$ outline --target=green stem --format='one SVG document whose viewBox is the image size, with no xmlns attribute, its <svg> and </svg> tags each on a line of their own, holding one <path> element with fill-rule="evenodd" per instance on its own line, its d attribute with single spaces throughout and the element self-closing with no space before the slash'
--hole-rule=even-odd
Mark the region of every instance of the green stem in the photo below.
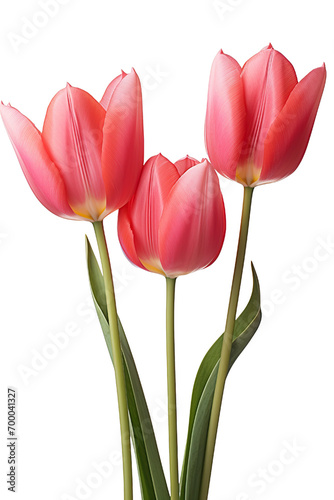
<svg viewBox="0 0 334 500">
<path fill-rule="evenodd" d="M 171 500 L 179 500 L 178 459 L 177 426 L 177 414 L 176 391 L 175 360 L 174 326 L 175 283 L 177 279 L 166 278 L 166 342 L 167 364 L 167 379 L 168 401 L 168 416 L 169 438 L 170 481 L 171 489 Z"/>
<path fill-rule="evenodd" d="M 125 378 L 121 348 L 118 327 L 118 320 L 112 274 L 107 245 L 103 226 L 103 222 L 97 221 L 93 223 L 99 250 L 101 261 L 106 294 L 108 316 L 114 367 L 119 411 L 123 465 L 124 495 L 124 500 L 132 500 L 133 496 L 132 469 L 129 422 Z"/>
<path fill-rule="evenodd" d="M 207 500 L 208 496 L 211 473 L 218 426 L 223 394 L 227 375 L 233 338 L 233 334 L 237 308 L 245 255 L 249 225 L 252 196 L 254 188 L 248 187 L 244 187 L 244 194 L 243 205 L 238 247 L 236 257 L 235 266 L 227 315 L 225 331 L 223 339 L 222 349 L 215 389 L 208 432 L 206 451 L 203 469 L 201 488 L 199 500 Z"/>
</svg>

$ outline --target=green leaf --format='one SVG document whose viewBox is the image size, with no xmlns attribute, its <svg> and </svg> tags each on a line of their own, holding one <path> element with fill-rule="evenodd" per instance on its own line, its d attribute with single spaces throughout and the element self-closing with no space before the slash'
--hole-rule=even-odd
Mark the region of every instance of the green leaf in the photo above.
<svg viewBox="0 0 334 500">
<path fill-rule="evenodd" d="M 142 500 L 170 500 L 170 496 L 168 490 L 149 412 L 142 387 L 136 367 L 125 333 L 119 319 L 118 320 L 120 339 L 124 365 L 130 421 L 131 434 L 136 456 L 142 495 Z M 112 359 L 112 354 L 104 282 L 102 274 L 96 258 L 87 237 L 86 242 L 87 262 L 90 282 L 94 303 L 111 359 Z"/>
<path fill-rule="evenodd" d="M 188 432 L 180 485 L 180 500 L 198 500 L 201 483 L 203 466 L 211 411 L 223 339 L 223 333 L 205 355 L 198 371 L 194 384 L 191 403 Z M 234 329 L 232 346 L 229 366 L 229 370 L 247 345 L 257 330 L 261 320 L 260 297 L 259 281 L 252 263 L 253 283 L 253 289 L 249 302 L 244 310 L 236 320 Z"/>
</svg>

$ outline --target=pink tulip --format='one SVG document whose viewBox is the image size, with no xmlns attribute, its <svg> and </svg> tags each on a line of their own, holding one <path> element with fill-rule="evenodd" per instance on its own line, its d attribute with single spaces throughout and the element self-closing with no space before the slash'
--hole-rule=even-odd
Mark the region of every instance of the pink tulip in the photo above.
<svg viewBox="0 0 334 500">
<path fill-rule="evenodd" d="M 48 210 L 61 217 L 78 220 L 100 221 L 107 215 L 125 205 L 131 198 L 137 185 L 143 163 L 143 127 L 141 85 L 137 75 L 133 69 L 129 74 L 123 72 L 109 84 L 100 103 L 85 91 L 68 85 L 54 96 L 47 110 L 42 133 L 34 126 L 32 122 L 13 107 L 1 104 L 1 115 L 27 181 L 38 199 Z"/>
<path fill-rule="evenodd" d="M 160 154 L 149 159 L 144 166 L 137 190 L 131 202 L 119 211 L 118 229 L 120 242 L 127 257 L 136 265 L 144 269 L 174 278 L 208 266 L 215 261 L 221 250 L 225 234 L 225 210 L 217 174 L 207 160 L 200 162 L 187 156 L 173 164 Z"/>
<path fill-rule="evenodd" d="M 210 77 L 205 132 L 207 150 L 211 162 L 215 169 L 223 175 L 244 185 L 252 187 L 262 184 L 277 181 L 291 174 L 297 168 L 303 157 L 309 140 L 325 84 L 326 76 L 325 66 L 314 69 L 298 83 L 294 68 L 284 56 L 269 45 L 246 62 L 243 68 L 231 57 L 220 51 L 214 60 Z"/>
</svg>

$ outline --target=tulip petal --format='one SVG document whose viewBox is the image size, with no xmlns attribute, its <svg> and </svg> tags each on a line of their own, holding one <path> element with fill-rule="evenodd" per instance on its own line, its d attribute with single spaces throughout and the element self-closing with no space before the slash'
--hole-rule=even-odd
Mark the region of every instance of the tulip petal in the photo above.
<svg viewBox="0 0 334 500">
<path fill-rule="evenodd" d="M 143 266 L 138 258 L 134 242 L 134 236 L 133 231 L 131 226 L 131 222 L 129 212 L 131 201 L 128 204 L 124 206 L 119 210 L 118 217 L 118 235 L 120 243 L 125 254 L 128 259 L 135 265 L 145 270 L 147 269 Z"/>
<path fill-rule="evenodd" d="M 108 86 L 105 91 L 100 103 L 105 110 L 108 108 L 110 101 L 115 89 L 120 82 L 126 75 L 126 73 L 122 72 L 122 74 L 116 77 Z"/>
<path fill-rule="evenodd" d="M 245 133 L 245 108 L 242 84 L 240 78 L 241 68 L 235 60 L 221 51 L 216 56 L 213 63 L 210 76 L 206 117 L 205 126 L 205 139 L 207 151 L 211 162 L 214 168 L 224 176 L 234 179 L 236 167 L 240 155 Z"/>
<path fill-rule="evenodd" d="M 247 128 L 244 146 L 240 158 L 237 176 L 244 180 L 245 185 L 250 185 L 258 178 L 263 164 L 264 142 L 272 123 L 281 111 L 297 82 L 296 73 L 291 63 L 279 52 L 270 46 L 261 51 L 246 62 L 241 73 L 241 79 L 243 84 L 247 117 Z"/>
<path fill-rule="evenodd" d="M 66 218 L 80 219 L 73 212 L 68 204 L 66 190 L 64 182 L 56 166 L 49 157 L 45 149 L 42 141 L 41 134 L 30 120 L 13 107 L 1 104 L 1 114 L 6 128 L 24 174 L 32 190 L 41 203 L 50 211 L 56 215 Z"/>
<path fill-rule="evenodd" d="M 143 120 L 141 86 L 137 75 L 133 69 L 129 74 L 122 78 L 113 93 L 107 110 L 103 133 L 102 162 L 102 172 L 107 194 L 107 208 L 109 212 L 116 210 L 126 204 L 132 197 L 136 188 L 142 168 L 144 155 Z"/>
<path fill-rule="evenodd" d="M 67 189 L 69 204 L 75 212 L 88 219 L 97 220 L 105 210 L 106 202 L 106 195 L 102 175 L 101 162 L 102 140 L 102 133 L 105 116 L 105 110 L 93 97 L 83 90 L 67 85 L 66 89 L 60 90 L 52 100 L 47 111 L 42 134 L 42 138 L 47 151 L 61 172 Z"/>
<path fill-rule="evenodd" d="M 166 202 L 160 222 L 159 239 L 159 250 L 161 263 L 166 275 L 173 278 L 208 266 L 217 258 L 221 250 L 224 239 L 226 226 L 224 205 L 217 174 L 209 163 L 205 161 L 186 171 L 175 184 Z"/>
<path fill-rule="evenodd" d="M 315 69 L 308 74 L 297 84 L 291 93 L 283 109 L 274 122 L 271 127 L 265 141 L 264 160 L 261 175 L 258 184 L 276 181 L 289 175 L 297 168 L 303 157 L 307 147 L 326 81 L 326 71 L 325 66 Z"/>
<path fill-rule="evenodd" d="M 184 174 L 188 169 L 199 163 L 199 161 L 187 155 L 174 163 L 174 164 L 177 169 L 180 176 Z"/>
<path fill-rule="evenodd" d="M 149 159 L 146 163 L 143 170 L 133 203 L 131 213 L 131 217 L 134 234 L 134 240 L 137 256 L 145 267 L 150 270 L 156 272 L 162 272 L 159 253 L 158 235 L 160 220 L 166 200 L 172 188 L 179 178 L 179 175 L 175 166 L 160 154 Z"/>
</svg>

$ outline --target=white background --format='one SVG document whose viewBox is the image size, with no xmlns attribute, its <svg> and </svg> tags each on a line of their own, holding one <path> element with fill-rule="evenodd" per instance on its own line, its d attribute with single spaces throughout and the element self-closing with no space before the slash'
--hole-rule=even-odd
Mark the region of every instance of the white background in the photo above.
<svg viewBox="0 0 334 500">
<path fill-rule="evenodd" d="M 128 72 L 133 65 L 142 79 L 145 97 L 145 159 L 160 151 L 173 162 L 187 153 L 199 159 L 206 155 L 203 134 L 208 77 L 212 60 L 220 48 L 242 63 L 270 42 L 293 62 L 299 78 L 325 61 L 330 73 L 307 153 L 298 170 L 285 181 L 255 189 L 240 308 L 246 304 L 251 290 L 250 260 L 254 261 L 260 279 L 264 316 L 260 329 L 229 375 L 220 425 L 210 496 L 210 500 L 265 500 L 331 498 L 333 491 L 333 349 L 334 249 L 332 148 L 333 144 L 333 39 L 331 3 L 327 0 L 225 0 L 113 1 L 63 0 L 54 16 L 47 15 L 37 0 L 1 1 L 1 58 L 0 98 L 18 108 L 41 129 L 48 102 L 67 81 L 100 98 L 106 86 L 123 69 Z M 84 238 L 85 231 L 96 248 L 91 225 L 56 218 L 40 205 L 28 187 L 4 129 L 1 124 L 0 233 L 1 380 L 0 401 L 0 497 L 13 498 L 6 488 L 7 457 L 6 440 L 6 386 L 15 386 L 18 396 L 18 467 L 17 500 L 122 499 L 122 480 L 119 456 L 118 420 L 113 370 L 92 304 L 85 265 Z M 227 234 L 222 254 L 212 268 L 178 279 L 176 329 L 180 462 L 183 454 L 192 384 L 201 358 L 223 329 L 236 247 L 242 197 L 241 185 L 221 180 L 227 214 Z M 116 281 L 118 308 L 142 378 L 167 474 L 168 466 L 164 339 L 164 278 L 135 268 L 123 256 L 116 234 L 116 214 L 107 218 L 106 227 Z M 99 481 L 95 466 L 107 461 L 114 468 L 109 477 Z M 14 47 L 14 35 L 22 36 L 28 21 L 42 25 Z M 298 447 L 289 464 L 280 463 L 286 443 Z M 51 336 L 62 332 L 69 343 L 57 350 Z M 77 487 L 95 480 L 99 482 L 84 492 Z M 135 479 L 135 499 L 141 498 Z M 266 479 L 258 480 L 265 469 Z"/>
</svg>

